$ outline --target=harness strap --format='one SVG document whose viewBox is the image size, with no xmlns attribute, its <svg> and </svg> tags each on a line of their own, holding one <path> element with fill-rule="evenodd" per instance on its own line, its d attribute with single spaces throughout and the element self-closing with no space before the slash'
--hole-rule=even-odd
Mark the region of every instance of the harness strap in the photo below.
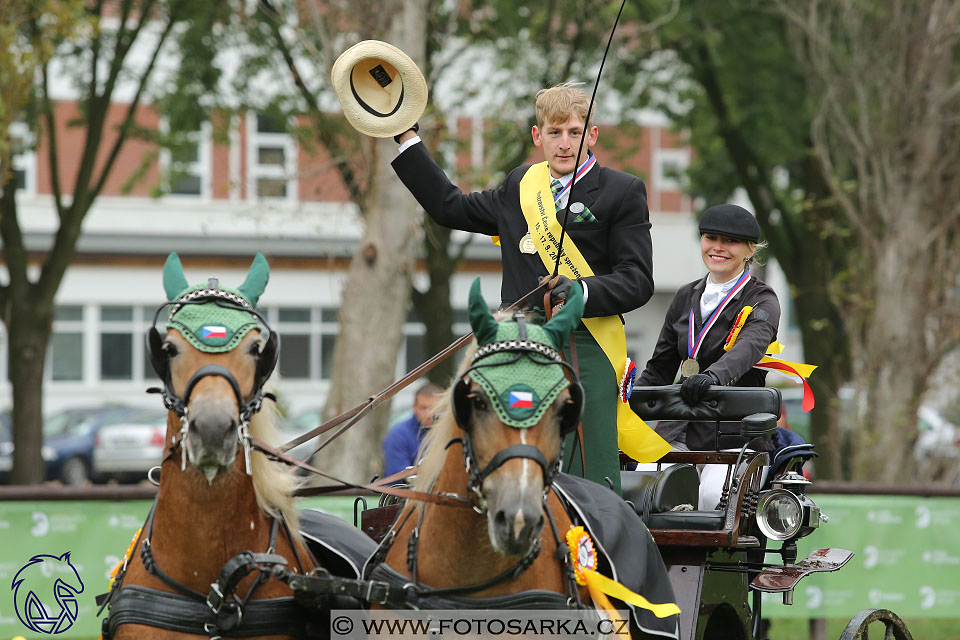
<svg viewBox="0 0 960 640">
<path fill-rule="evenodd" d="M 437 591 L 422 591 L 418 589 L 411 592 L 409 599 L 397 603 L 393 608 L 409 608 L 446 610 L 469 609 L 504 609 L 508 610 L 531 609 L 557 610 L 571 608 L 571 602 L 567 596 L 560 593 L 543 590 L 529 590 L 501 596 L 475 598 L 462 596 L 452 593 L 441 593 Z M 373 569 L 371 577 L 394 588 L 409 584 L 409 579 L 385 564 L 380 564 Z"/>
<path fill-rule="evenodd" d="M 249 602 L 239 617 L 234 609 L 225 607 L 216 614 L 203 602 L 187 596 L 132 585 L 118 589 L 112 600 L 110 614 L 104 621 L 104 638 L 114 637 L 119 626 L 125 624 L 139 624 L 179 632 L 214 637 L 251 637 L 269 635 L 287 635 L 306 638 L 309 616 L 293 597 L 283 597 Z"/>
<path fill-rule="evenodd" d="M 283 445 L 282 450 L 287 451 L 324 433 L 331 430 L 349 420 L 343 427 L 329 437 L 316 451 L 321 450 L 376 407 L 418 379 L 448 357 L 468 344 L 473 339 L 473 332 L 460 337 L 453 343 L 385 389 L 373 395 L 361 403 Z M 507 312 L 520 307 L 543 290 L 549 283 L 545 280 L 535 288 L 508 307 Z"/>
<path fill-rule="evenodd" d="M 316 468 L 308 463 L 298 460 L 279 450 L 251 436 L 251 447 L 268 455 L 271 459 L 283 462 L 303 469 L 333 481 L 341 483 L 340 489 L 349 488 L 364 489 L 376 492 L 414 500 L 450 506 L 463 507 L 472 507 L 472 502 L 460 496 L 436 494 L 389 486 L 385 483 L 392 477 L 376 483 L 356 484 L 339 479 Z"/>
<path fill-rule="evenodd" d="M 285 569 L 279 569 L 273 574 L 283 581 L 297 594 L 305 593 L 314 596 L 345 596 L 358 599 L 373 604 L 385 605 L 396 608 L 417 597 L 415 591 L 410 583 L 403 585 L 392 585 L 382 581 L 347 578 L 335 576 L 325 569 L 319 568 L 306 575 L 295 573 Z"/>
<path fill-rule="evenodd" d="M 211 584 L 211 588 L 206 597 L 206 603 L 215 614 L 219 613 L 228 597 L 235 592 L 241 581 L 254 570 L 263 571 L 265 567 L 272 569 L 275 566 L 285 566 L 287 563 L 286 559 L 279 555 L 271 553 L 254 553 L 250 551 L 243 551 L 225 564 L 216 582 Z M 253 594 L 248 594 L 246 600 Z"/>
<path fill-rule="evenodd" d="M 479 472 L 478 477 L 479 483 L 482 483 L 489 475 L 503 464 L 509 459 L 518 458 L 531 459 L 540 465 L 543 475 L 545 484 L 548 485 L 552 477 L 551 470 L 551 466 L 539 448 L 528 444 L 515 444 L 497 452 L 483 470 Z"/>
</svg>

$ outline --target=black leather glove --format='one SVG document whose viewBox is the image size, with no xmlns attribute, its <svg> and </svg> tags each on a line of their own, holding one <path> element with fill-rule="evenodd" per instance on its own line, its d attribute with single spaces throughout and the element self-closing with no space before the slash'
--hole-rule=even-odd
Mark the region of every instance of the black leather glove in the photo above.
<svg viewBox="0 0 960 640">
<path fill-rule="evenodd" d="M 709 386 L 719 384 L 716 375 L 709 371 L 696 374 L 683 380 L 680 391 L 681 399 L 687 404 L 692 406 L 698 403 Z"/>
<path fill-rule="evenodd" d="M 554 308 L 562 303 L 567 299 L 572 287 L 575 283 L 579 286 L 579 282 L 572 280 L 565 276 L 559 275 L 556 282 L 550 290 L 550 307 Z M 540 278 L 541 283 L 544 278 L 549 278 L 552 276 L 544 276 Z"/>
</svg>

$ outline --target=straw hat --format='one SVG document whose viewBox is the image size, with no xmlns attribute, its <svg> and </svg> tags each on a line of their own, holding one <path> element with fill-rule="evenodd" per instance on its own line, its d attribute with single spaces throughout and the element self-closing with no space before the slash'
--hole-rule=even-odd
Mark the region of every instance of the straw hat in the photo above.
<svg viewBox="0 0 960 640">
<path fill-rule="evenodd" d="M 373 137 L 386 138 L 395 136 L 411 128 L 422 114 L 426 106 L 428 93 L 425 78 L 415 63 L 401 50 L 385 42 L 373 40 L 361 41 L 343 52 L 334 63 L 331 74 L 332 83 L 347 121 L 360 132 Z"/>
</svg>

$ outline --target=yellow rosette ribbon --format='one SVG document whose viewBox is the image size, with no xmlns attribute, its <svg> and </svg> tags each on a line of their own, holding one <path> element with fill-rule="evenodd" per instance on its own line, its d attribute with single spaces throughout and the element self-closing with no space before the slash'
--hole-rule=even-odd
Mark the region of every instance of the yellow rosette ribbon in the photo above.
<svg viewBox="0 0 960 640">
<path fill-rule="evenodd" d="M 682 610 L 674 603 L 654 604 L 621 584 L 603 575 L 596 571 L 597 563 L 596 549 L 588 532 L 581 526 L 570 527 L 566 534 L 566 541 L 569 549 L 577 584 L 586 586 L 597 609 L 601 611 L 612 612 L 617 611 L 607 596 L 613 597 L 624 602 L 651 611 L 658 619 L 678 614 Z"/>
</svg>

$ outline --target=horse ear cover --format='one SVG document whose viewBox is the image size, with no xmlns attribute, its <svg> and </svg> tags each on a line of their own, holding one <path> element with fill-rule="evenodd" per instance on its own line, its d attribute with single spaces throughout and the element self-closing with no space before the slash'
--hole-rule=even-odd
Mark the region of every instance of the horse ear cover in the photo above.
<svg viewBox="0 0 960 640">
<path fill-rule="evenodd" d="M 255 256 L 244 282 L 239 286 L 237 290 L 252 306 L 256 307 L 260 297 L 264 291 L 269 279 L 269 266 L 265 258 L 262 253 L 258 252 Z"/>
<path fill-rule="evenodd" d="M 560 310 L 548 321 L 542 327 L 552 340 L 556 349 L 562 350 L 570 335 L 580 323 L 584 310 L 582 287 L 575 284 L 571 289 L 566 300 Z"/>
<path fill-rule="evenodd" d="M 163 269 L 163 284 L 168 301 L 172 301 L 189 288 L 178 254 L 172 251 L 168 256 Z"/>
</svg>

